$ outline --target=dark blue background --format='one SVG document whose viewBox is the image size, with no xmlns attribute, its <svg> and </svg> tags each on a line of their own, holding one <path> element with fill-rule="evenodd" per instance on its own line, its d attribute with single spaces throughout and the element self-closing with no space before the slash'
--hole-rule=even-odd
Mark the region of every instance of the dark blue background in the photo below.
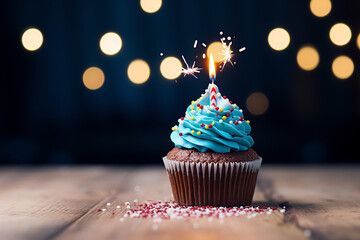
<svg viewBox="0 0 360 240">
<path fill-rule="evenodd" d="M 222 93 L 242 107 L 253 128 L 254 148 L 264 159 L 266 163 L 309 163 L 354 162 L 358 160 L 360 99 L 359 52 L 355 42 L 360 30 L 358 11 L 360 7 L 359 1 L 334 1 L 331 13 L 326 18 L 317 18 L 309 11 L 309 1 L 196 1 L 192 0 L 176 1 L 164 1 L 160 10 L 153 14 L 143 12 L 137 0 L 107 1 L 24 1 L 14 0 L 1 4 L 2 19 L 1 38 L 2 54 L 0 101 L 0 164 L 68 164 L 107 163 L 116 164 L 161 163 L 161 158 L 174 146 L 169 138 L 170 129 L 183 114 L 190 101 L 198 98 L 207 86 L 209 80 L 205 72 L 201 74 L 199 79 L 180 77 L 177 82 L 166 80 L 160 75 L 161 51 L 167 56 L 194 56 L 193 44 L 195 39 L 208 43 L 218 40 L 220 31 L 236 36 L 235 42 L 239 47 L 246 46 L 247 50 L 236 57 L 237 64 L 218 75 L 217 83 Z M 321 64 L 314 70 L 308 73 L 299 68 L 296 61 L 296 53 L 304 44 L 312 44 L 319 50 Z M 126 72 L 129 63 L 138 57 L 150 63 L 151 77 L 145 84 L 135 85 L 129 81 Z M 331 64 L 334 58 L 343 54 L 351 57 L 355 64 L 354 74 L 348 79 L 343 81 L 336 79 L 331 72 Z M 329 39 L 329 28 L 337 22 L 346 22 L 352 30 L 353 36 L 349 44 L 343 47 L 334 46 Z M 117 32 L 123 40 L 123 47 L 116 56 L 105 56 L 99 48 L 100 36 L 109 31 Z M 284 27 L 291 35 L 290 47 L 278 53 L 270 48 L 267 41 L 268 34 L 274 27 Z M 255 91 L 263 92 L 269 99 L 270 107 L 264 115 L 255 116 L 248 112 L 245 106 L 246 98 Z M 21 35 L 28 27 L 36 27 L 42 31 L 44 38 L 43 46 L 36 52 L 25 51 L 21 43 Z M 105 83 L 99 90 L 93 91 L 87 89 L 82 82 L 82 73 L 90 66 L 98 66 L 105 72 Z"/>
</svg>

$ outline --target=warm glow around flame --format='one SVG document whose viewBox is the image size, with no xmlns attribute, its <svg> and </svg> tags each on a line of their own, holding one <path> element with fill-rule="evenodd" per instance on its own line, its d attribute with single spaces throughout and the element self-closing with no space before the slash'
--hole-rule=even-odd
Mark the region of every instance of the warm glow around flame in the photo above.
<svg viewBox="0 0 360 240">
<path fill-rule="evenodd" d="M 216 77 L 215 65 L 212 54 L 210 54 L 209 63 L 209 76 L 211 81 L 214 81 Z"/>
</svg>

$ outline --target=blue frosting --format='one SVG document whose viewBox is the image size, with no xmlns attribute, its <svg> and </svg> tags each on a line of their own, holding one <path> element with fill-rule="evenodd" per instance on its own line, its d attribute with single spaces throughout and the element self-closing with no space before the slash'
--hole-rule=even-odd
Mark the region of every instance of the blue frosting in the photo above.
<svg viewBox="0 0 360 240">
<path fill-rule="evenodd" d="M 184 119 L 179 119 L 179 125 L 174 126 L 170 137 L 175 146 L 189 149 L 194 148 L 201 152 L 209 150 L 220 153 L 227 153 L 231 151 L 244 151 L 253 146 L 254 142 L 251 136 L 249 136 L 251 128 L 248 122 L 244 120 L 242 110 L 235 104 L 231 104 L 227 98 L 223 98 L 220 94 L 216 97 L 218 110 L 211 106 L 210 105 L 210 91 L 211 83 L 204 94 L 187 108 Z M 220 92 L 215 84 L 216 92 Z M 222 119 L 225 115 L 226 119 Z"/>
</svg>

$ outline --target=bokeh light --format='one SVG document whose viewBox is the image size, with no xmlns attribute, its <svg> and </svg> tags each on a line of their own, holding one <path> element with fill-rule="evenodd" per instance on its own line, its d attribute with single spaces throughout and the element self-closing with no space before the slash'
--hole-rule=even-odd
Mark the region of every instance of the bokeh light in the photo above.
<svg viewBox="0 0 360 240">
<path fill-rule="evenodd" d="M 323 17 L 327 16 L 330 12 L 332 7 L 331 1 L 329 0 L 311 0 L 310 3 L 310 9 L 313 14 L 318 17 Z"/>
<path fill-rule="evenodd" d="M 311 46 L 304 46 L 298 51 L 297 56 L 297 62 L 298 64 L 303 70 L 310 71 L 314 69 L 318 66 L 320 58 L 319 55 L 318 51 L 313 47 Z"/>
<path fill-rule="evenodd" d="M 248 96 L 248 97 L 246 101 L 246 106 L 250 113 L 254 114 L 255 115 L 260 115 L 266 112 L 269 106 L 269 102 L 267 96 L 264 94 L 260 92 L 255 92 Z"/>
<path fill-rule="evenodd" d="M 160 67 L 160 71 L 163 76 L 164 77 L 171 80 L 174 79 L 176 79 L 181 74 L 182 66 L 181 62 L 178 58 L 174 57 L 166 57 L 161 63 Z"/>
<path fill-rule="evenodd" d="M 160 9 L 162 4 L 162 0 L 140 0 L 140 5 L 143 10 L 144 11 L 148 13 L 152 13 L 156 12 Z"/>
<path fill-rule="evenodd" d="M 104 83 L 105 77 L 103 72 L 100 68 L 96 67 L 89 67 L 83 74 L 83 82 L 85 86 L 86 87 L 91 90 L 95 90 L 100 88 Z"/>
<path fill-rule="evenodd" d="M 288 46 L 290 42 L 290 36 L 288 32 L 285 29 L 281 28 L 275 28 L 269 33 L 268 38 L 268 42 L 271 48 L 272 48 L 277 51 L 281 51 L 288 47 Z"/>
<path fill-rule="evenodd" d="M 346 24 L 342 23 L 336 23 L 330 30 L 329 35 L 331 40 L 335 45 L 342 46 L 346 44 L 350 41 L 352 35 L 351 30 Z"/>
<path fill-rule="evenodd" d="M 21 41 L 24 48 L 29 51 L 34 51 L 40 48 L 43 42 L 43 36 L 40 30 L 39 30 L 35 28 L 29 28 L 23 33 Z"/>
<path fill-rule="evenodd" d="M 224 57 L 225 56 L 220 54 L 223 48 L 223 44 L 221 42 L 217 41 L 216 41 L 212 43 L 207 47 L 207 51 L 206 53 L 209 58 L 211 53 L 215 62 L 220 62 Z"/>
<path fill-rule="evenodd" d="M 350 77 L 353 73 L 354 69 L 354 64 L 352 60 L 349 57 L 345 56 L 340 56 L 336 58 L 335 59 L 332 64 L 332 70 L 335 76 L 340 79 L 346 79 Z"/>
<path fill-rule="evenodd" d="M 143 60 L 139 59 L 132 61 L 129 65 L 127 71 L 128 79 L 129 77 L 130 81 L 136 84 L 142 84 L 146 82 L 149 78 L 150 74 L 150 68 L 147 62 Z"/>
<path fill-rule="evenodd" d="M 360 51 L 360 33 L 357 38 L 357 45 Z"/>
<path fill-rule="evenodd" d="M 113 32 L 108 32 L 101 37 L 99 45 L 102 52 L 108 55 L 113 55 L 117 54 L 120 50 L 122 46 L 122 41 L 120 37 L 117 33 Z"/>
</svg>

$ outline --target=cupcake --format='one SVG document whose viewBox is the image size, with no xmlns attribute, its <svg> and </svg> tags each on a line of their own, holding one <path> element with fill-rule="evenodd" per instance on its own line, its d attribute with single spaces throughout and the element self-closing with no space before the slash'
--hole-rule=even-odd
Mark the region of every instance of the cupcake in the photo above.
<svg viewBox="0 0 360 240">
<path fill-rule="evenodd" d="M 245 121 L 242 110 L 237 105 L 232 103 L 227 97 L 221 95 L 216 85 L 210 84 L 200 98 L 192 102 L 185 112 L 185 116 L 178 120 L 179 124 L 173 127 L 170 137 L 175 146 L 163 159 L 169 178 L 175 201 L 180 205 L 191 206 L 243 206 L 251 204 L 255 188 L 257 176 L 262 160 L 252 148 L 254 142 L 250 134 L 251 129 L 249 121 Z M 216 88 L 216 107 L 212 105 L 210 91 Z"/>
</svg>

